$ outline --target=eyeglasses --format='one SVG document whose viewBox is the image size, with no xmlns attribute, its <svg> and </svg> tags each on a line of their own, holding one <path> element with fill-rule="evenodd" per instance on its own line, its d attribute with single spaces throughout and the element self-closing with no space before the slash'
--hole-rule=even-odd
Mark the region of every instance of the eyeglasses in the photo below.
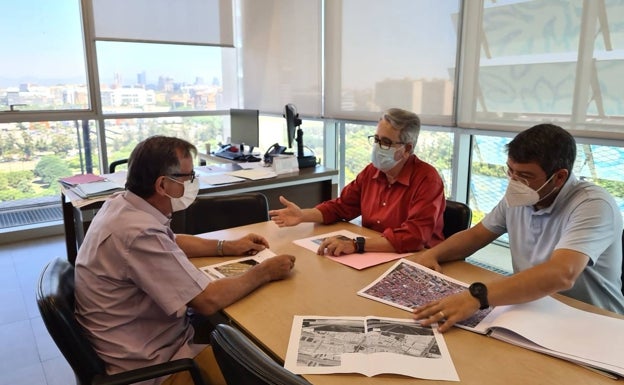
<svg viewBox="0 0 624 385">
<path fill-rule="evenodd" d="M 196 176 L 195 171 L 193 171 L 189 173 L 173 173 L 168 175 L 169 177 L 174 178 L 178 178 L 185 177 L 190 178 L 190 181 L 192 184 Z"/>
<path fill-rule="evenodd" d="M 388 139 L 384 138 L 380 138 L 376 135 L 370 135 L 372 136 L 368 136 L 368 138 L 370 145 L 375 146 L 373 145 L 378 144 L 380 148 L 386 150 L 390 149 L 393 145 L 402 145 L 406 143 L 404 142 L 394 142 Z"/>
<path fill-rule="evenodd" d="M 511 169 L 507 168 L 506 170 L 507 176 L 511 179 L 517 180 L 527 186 L 529 186 L 529 182 L 526 178 L 516 175 L 516 172 L 512 171 Z"/>
</svg>

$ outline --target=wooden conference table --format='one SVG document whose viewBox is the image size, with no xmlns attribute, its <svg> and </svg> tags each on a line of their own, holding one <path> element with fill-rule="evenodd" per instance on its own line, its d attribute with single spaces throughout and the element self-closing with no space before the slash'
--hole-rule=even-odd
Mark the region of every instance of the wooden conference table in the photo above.
<svg viewBox="0 0 624 385">
<path fill-rule="evenodd" d="M 297 257 L 292 276 L 288 279 L 267 284 L 236 303 L 224 309 L 223 314 L 282 364 L 286 355 L 293 316 L 298 315 L 343 316 L 380 316 L 400 318 L 411 318 L 409 312 L 358 296 L 356 292 L 372 282 L 395 262 L 390 262 L 359 271 L 335 262 L 296 245 L 292 241 L 343 229 L 367 236 L 375 235 L 374 231 L 348 223 L 328 225 L 301 224 L 295 227 L 281 228 L 271 222 L 265 222 L 203 234 L 208 238 L 232 240 L 251 232 L 263 235 L 269 242 L 271 250 L 277 254 L 291 254 Z M 569 362 L 525 349 L 485 336 L 457 328 L 453 328 L 443 335 L 462 384 L 484 385 L 497 384 L 513 385 L 518 384 L 613 384 L 614 380 Z M 356 384 L 456 384 L 456 382 L 425 380 L 390 374 L 384 374 L 372 377 L 359 374 L 332 374 L 328 375 L 303 375 L 313 384 L 341 385 Z M 495 273 L 461 261 L 443 265 L 444 273 L 463 282 L 488 281 L 500 276 Z M 556 296 L 563 301 L 581 309 L 618 317 L 623 317 L 563 296 Z M 223 262 L 223 258 L 194 258 L 193 262 L 197 267 Z"/>
</svg>

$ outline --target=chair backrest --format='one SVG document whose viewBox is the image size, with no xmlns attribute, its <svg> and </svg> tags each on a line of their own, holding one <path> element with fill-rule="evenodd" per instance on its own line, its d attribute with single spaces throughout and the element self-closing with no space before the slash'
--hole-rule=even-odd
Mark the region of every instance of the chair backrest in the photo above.
<svg viewBox="0 0 624 385">
<path fill-rule="evenodd" d="M 105 364 L 99 357 L 82 331 L 81 326 L 77 323 L 74 313 L 74 267 L 65 259 L 57 258 L 46 265 L 40 276 L 36 292 L 36 300 L 45 326 L 61 352 L 74 371 L 78 384 L 91 384 L 93 377 L 97 374 L 105 374 Z"/>
<path fill-rule="evenodd" d="M 446 208 L 444 212 L 444 222 L 443 233 L 446 239 L 457 232 L 468 229 L 470 227 L 472 216 L 472 211 L 466 204 L 459 202 L 450 200 L 446 200 Z"/>
<path fill-rule="evenodd" d="M 218 324 L 211 334 L 211 344 L 215 357 L 227 383 L 232 384 L 261 385 L 311 385 L 308 381 L 282 367 L 261 350 L 240 331 L 226 324 Z"/>
<path fill-rule="evenodd" d="M 116 169 L 117 166 L 128 163 L 129 159 L 122 159 L 111 162 L 109 165 L 109 173 L 114 173 Z"/>
<path fill-rule="evenodd" d="M 197 234 L 240 226 L 269 220 L 268 207 L 268 201 L 265 195 L 261 193 L 243 193 L 217 196 L 198 196 L 193 204 L 186 209 L 184 214 L 185 218 L 184 232 L 190 234 Z"/>
</svg>

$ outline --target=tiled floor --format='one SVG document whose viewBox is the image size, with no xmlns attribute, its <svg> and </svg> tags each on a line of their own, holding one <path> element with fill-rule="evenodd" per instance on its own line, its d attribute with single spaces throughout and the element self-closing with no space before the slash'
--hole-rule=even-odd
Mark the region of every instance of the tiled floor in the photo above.
<svg viewBox="0 0 624 385">
<path fill-rule="evenodd" d="M 68 385 L 75 384 L 73 372 L 50 337 L 41 319 L 35 300 L 35 287 L 40 272 L 47 262 L 58 256 L 66 257 L 64 239 L 61 235 L 36 240 L 5 245 L 0 245 L 0 318 L 0 378 L 0 385 Z"/>
</svg>

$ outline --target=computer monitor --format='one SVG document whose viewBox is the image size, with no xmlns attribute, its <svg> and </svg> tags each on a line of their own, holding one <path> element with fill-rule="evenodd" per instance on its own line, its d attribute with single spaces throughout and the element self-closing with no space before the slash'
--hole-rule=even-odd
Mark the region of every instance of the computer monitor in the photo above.
<svg viewBox="0 0 624 385">
<path fill-rule="evenodd" d="M 298 161 L 299 168 L 314 167 L 316 166 L 316 157 L 313 155 L 304 155 L 303 132 L 301 128 L 302 120 L 300 119 L 294 104 L 287 104 L 284 108 L 284 116 L 286 120 L 288 140 L 289 149 L 293 147 L 293 138 L 297 143 L 297 149 L 296 153 Z"/>
<path fill-rule="evenodd" d="M 286 122 L 287 127 L 288 147 L 293 149 L 293 140 L 297 140 L 298 144 L 297 155 L 299 156 L 303 156 L 302 132 L 298 133 L 297 130 L 300 130 L 300 126 L 302 122 L 297 112 L 296 107 L 292 104 L 287 104 L 284 108 L 284 115 Z"/>
<path fill-rule="evenodd" d="M 244 145 L 246 151 L 253 151 L 254 147 L 259 147 L 259 110 L 245 109 L 230 109 L 230 121 L 231 135 L 230 142 L 234 145 Z"/>
</svg>

